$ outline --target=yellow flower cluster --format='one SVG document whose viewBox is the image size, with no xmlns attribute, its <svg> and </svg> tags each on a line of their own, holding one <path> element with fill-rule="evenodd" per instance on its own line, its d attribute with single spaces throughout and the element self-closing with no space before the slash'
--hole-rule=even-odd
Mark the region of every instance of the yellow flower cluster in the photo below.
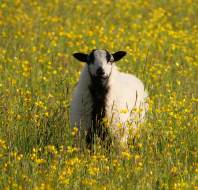
<svg viewBox="0 0 198 190">
<path fill-rule="evenodd" d="M 31 189 L 35 190 L 70 189 L 169 189 L 197 189 L 198 171 L 197 157 L 198 153 L 198 111 L 198 21 L 198 5 L 196 0 L 170 0 L 166 1 L 146 0 L 131 1 L 127 0 L 110 1 L 112 0 L 99 1 L 53 0 L 49 1 L 35 0 L 28 1 L 24 0 L 1 0 L 0 5 L 0 172 L 0 189 Z M 149 109 L 145 123 L 135 130 L 131 126 L 129 121 L 125 126 L 131 128 L 128 148 L 121 150 L 117 150 L 114 144 L 109 149 L 105 148 L 99 143 L 94 144 L 94 151 L 87 150 L 84 142 L 75 142 L 79 133 L 77 128 L 71 129 L 69 125 L 69 109 L 72 92 L 79 78 L 80 72 L 84 64 L 75 61 L 72 57 L 73 52 L 88 52 L 95 48 L 103 48 L 113 52 L 120 50 L 127 50 L 127 56 L 121 61 L 117 63 L 122 71 L 137 75 L 144 83 L 149 95 Z M 108 127 L 109 122 L 105 118 L 102 122 Z M 129 111 L 123 108 L 120 114 L 125 114 Z M 137 109 L 132 111 L 137 114 L 142 111 Z M 118 128 L 123 129 L 121 122 Z M 80 143 L 80 148 L 75 146 Z"/>
</svg>

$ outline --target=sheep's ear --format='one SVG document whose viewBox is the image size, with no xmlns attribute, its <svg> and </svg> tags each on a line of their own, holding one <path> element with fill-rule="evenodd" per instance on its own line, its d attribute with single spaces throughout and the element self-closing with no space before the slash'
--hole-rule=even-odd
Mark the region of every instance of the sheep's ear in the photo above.
<svg viewBox="0 0 198 190">
<path fill-rule="evenodd" d="M 124 51 L 119 51 L 113 54 L 112 55 L 114 59 L 114 61 L 118 61 L 123 58 L 126 54 L 126 52 Z"/>
<path fill-rule="evenodd" d="M 83 53 L 74 53 L 73 56 L 78 60 L 82 62 L 87 62 L 88 55 Z"/>
</svg>

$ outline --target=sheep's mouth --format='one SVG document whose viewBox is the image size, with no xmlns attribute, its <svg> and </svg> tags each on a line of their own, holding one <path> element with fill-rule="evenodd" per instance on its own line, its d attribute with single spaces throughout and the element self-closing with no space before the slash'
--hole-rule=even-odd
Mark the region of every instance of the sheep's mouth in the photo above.
<svg viewBox="0 0 198 190">
<path fill-rule="evenodd" d="M 96 75 L 94 78 L 97 80 L 104 80 L 108 79 L 108 76 L 106 75 Z"/>
</svg>

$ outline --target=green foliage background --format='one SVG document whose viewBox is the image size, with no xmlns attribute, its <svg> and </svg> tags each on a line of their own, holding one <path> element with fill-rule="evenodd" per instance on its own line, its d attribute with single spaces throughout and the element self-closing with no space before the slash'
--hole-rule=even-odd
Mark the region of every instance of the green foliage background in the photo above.
<svg viewBox="0 0 198 190">
<path fill-rule="evenodd" d="M 139 0 L 135 1 L 123 0 L 89 1 L 65 0 L 46 0 L 42 1 L 30 0 L 0 0 L 0 7 L 0 189 L 122 189 L 198 189 L 197 183 L 198 165 L 197 159 L 198 151 L 198 116 L 197 111 L 198 89 L 198 2 L 191 0 L 167 0 Z M 71 146 L 75 132 L 70 130 L 69 123 L 69 108 L 72 92 L 77 81 L 83 65 L 72 58 L 72 53 L 80 51 L 85 53 L 90 51 L 94 48 L 105 48 L 112 52 L 124 49 L 129 54 L 118 65 L 122 71 L 134 74 L 142 80 L 148 90 L 150 98 L 150 106 L 147 120 L 136 136 L 136 142 L 130 149 L 119 154 L 106 152 L 98 147 L 94 155 Z"/>
</svg>

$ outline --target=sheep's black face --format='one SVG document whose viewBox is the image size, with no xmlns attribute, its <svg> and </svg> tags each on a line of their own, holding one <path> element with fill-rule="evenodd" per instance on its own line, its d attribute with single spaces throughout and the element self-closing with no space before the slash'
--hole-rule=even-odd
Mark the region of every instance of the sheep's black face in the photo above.
<svg viewBox="0 0 198 190">
<path fill-rule="evenodd" d="M 97 50 L 92 50 L 92 52 L 88 55 L 89 54 L 77 53 L 73 54 L 75 58 L 76 58 L 81 61 L 86 62 L 87 62 L 89 71 L 92 77 L 96 77 L 98 79 L 105 79 L 109 78 L 110 75 L 112 70 L 113 62 L 116 61 L 120 60 L 122 57 L 126 55 L 126 52 L 122 51 L 119 51 L 113 54 L 110 54 L 107 50 L 95 49 Z"/>
</svg>

